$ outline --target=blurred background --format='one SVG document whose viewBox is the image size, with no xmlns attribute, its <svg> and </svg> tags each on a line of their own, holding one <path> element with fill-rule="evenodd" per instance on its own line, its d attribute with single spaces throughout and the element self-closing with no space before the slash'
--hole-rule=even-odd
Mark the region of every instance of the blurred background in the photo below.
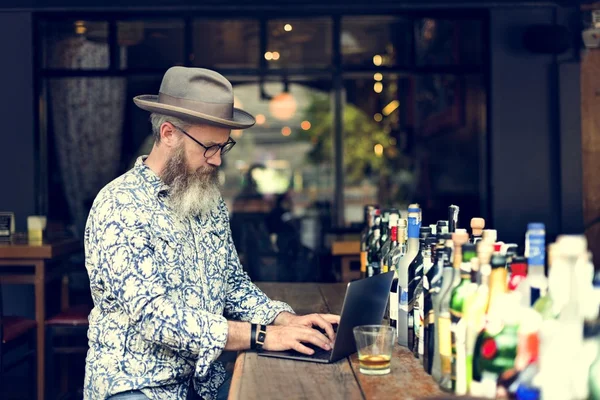
<svg viewBox="0 0 600 400">
<path fill-rule="evenodd" d="M 600 59 L 582 40 L 582 31 L 594 26 L 590 15 L 595 6 L 571 1 L 438 1 L 318 2 L 313 0 L 204 2 L 147 0 L 143 1 L 6 0 L 0 6 L 1 104 L 0 210 L 14 213 L 17 232 L 26 232 L 27 215 L 46 215 L 48 233 L 73 242 L 60 258 L 49 257 L 45 262 L 66 267 L 54 284 L 49 284 L 43 305 L 36 304 L 35 288 L 7 278 L 2 284 L 3 314 L 33 318 L 42 306 L 48 318 L 72 304 L 89 303 L 87 276 L 83 264 L 82 232 L 92 200 L 103 186 L 129 169 L 139 155 L 148 154 L 152 144 L 149 114 L 133 105 L 133 96 L 157 93 L 166 68 L 177 65 L 216 69 L 233 83 L 236 105 L 256 116 L 254 128 L 230 133 L 238 144 L 225 156 L 219 176 L 231 215 L 232 231 L 242 262 L 252 279 L 260 281 L 342 281 L 342 258 L 332 252 L 333 242 L 353 239 L 362 230 L 364 204 L 404 208 L 410 203 L 419 202 L 426 221 L 446 220 L 448 204 L 460 205 L 459 226 L 466 227 L 471 217 L 482 216 L 505 242 L 522 243 L 528 221 L 545 222 L 549 242 L 560 233 L 586 233 L 598 260 L 600 202 L 598 120 L 594 86 Z M 51 385 L 76 392 L 82 378 L 75 373 L 70 379 L 57 377 Z M 75 335 L 65 341 L 81 340 L 73 371 L 82 372 L 86 338 Z"/>
</svg>

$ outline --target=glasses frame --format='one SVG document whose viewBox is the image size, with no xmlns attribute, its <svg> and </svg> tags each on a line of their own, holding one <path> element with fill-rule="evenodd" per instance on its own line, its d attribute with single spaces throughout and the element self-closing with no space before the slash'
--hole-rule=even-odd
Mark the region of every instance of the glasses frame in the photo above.
<svg viewBox="0 0 600 400">
<path fill-rule="evenodd" d="M 221 156 L 227 153 L 234 147 L 237 142 L 230 137 L 226 143 L 220 144 L 216 144 L 211 146 L 207 146 L 202 143 L 194 138 L 187 132 L 183 129 L 173 124 L 170 124 L 174 127 L 206 150 L 204 152 L 204 158 L 208 159 L 214 156 L 219 150 Z M 214 151 L 209 155 L 206 154 L 210 151 Z"/>
</svg>

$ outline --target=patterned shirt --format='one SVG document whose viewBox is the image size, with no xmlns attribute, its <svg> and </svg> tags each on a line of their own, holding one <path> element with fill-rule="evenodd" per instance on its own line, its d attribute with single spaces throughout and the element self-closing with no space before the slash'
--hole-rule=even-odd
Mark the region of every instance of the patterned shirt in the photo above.
<svg viewBox="0 0 600 400">
<path fill-rule="evenodd" d="M 99 400 L 123 391 L 140 390 L 151 399 L 185 399 L 192 380 L 196 391 L 202 398 L 213 399 L 225 378 L 225 368 L 217 359 L 225 347 L 228 331 L 227 318 L 270 325 L 281 311 L 294 312 L 287 304 L 271 300 L 252 283 L 242 268 L 232 239 L 227 207 L 221 198 L 219 209 L 198 217 L 183 219 L 177 217 L 168 203 L 168 188 L 154 172 L 144 164 L 145 156 L 141 156 L 131 170 L 113 181 L 100 191 L 91 209 L 85 231 L 85 254 L 94 306 L 89 317 L 89 348 L 86 361 L 84 399 Z"/>
</svg>

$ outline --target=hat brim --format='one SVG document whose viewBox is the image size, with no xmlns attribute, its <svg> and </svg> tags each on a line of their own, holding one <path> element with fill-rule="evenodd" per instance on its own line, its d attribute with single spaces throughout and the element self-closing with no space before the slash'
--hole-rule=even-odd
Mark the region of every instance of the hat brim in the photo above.
<svg viewBox="0 0 600 400">
<path fill-rule="evenodd" d="M 246 129 L 252 127 L 255 123 L 255 118 L 247 112 L 237 108 L 233 108 L 233 117 L 231 120 L 216 117 L 196 111 L 157 102 L 159 97 L 155 95 L 142 95 L 134 97 L 133 101 L 138 107 L 147 111 L 175 117 L 186 121 L 204 123 L 221 127 L 237 129 Z"/>
</svg>

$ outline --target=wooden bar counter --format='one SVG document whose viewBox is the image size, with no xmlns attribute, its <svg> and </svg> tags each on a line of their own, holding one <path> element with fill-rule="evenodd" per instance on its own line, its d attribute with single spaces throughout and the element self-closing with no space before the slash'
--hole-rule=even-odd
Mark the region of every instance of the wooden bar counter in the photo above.
<svg viewBox="0 0 600 400">
<path fill-rule="evenodd" d="M 443 394 L 431 377 L 425 372 L 419 362 L 408 349 L 395 345 L 390 374 L 381 376 L 368 376 L 360 373 L 356 353 L 333 364 L 323 364 L 262 357 L 253 352 L 242 352 L 238 355 L 235 366 L 229 395 L 229 399 L 325 399 L 329 400 L 342 399 L 415 399 L 436 397 L 440 398 Z M 314 312 L 340 314 L 347 284 L 289 283 L 256 283 L 272 299 L 286 301 L 299 315 Z"/>
</svg>

